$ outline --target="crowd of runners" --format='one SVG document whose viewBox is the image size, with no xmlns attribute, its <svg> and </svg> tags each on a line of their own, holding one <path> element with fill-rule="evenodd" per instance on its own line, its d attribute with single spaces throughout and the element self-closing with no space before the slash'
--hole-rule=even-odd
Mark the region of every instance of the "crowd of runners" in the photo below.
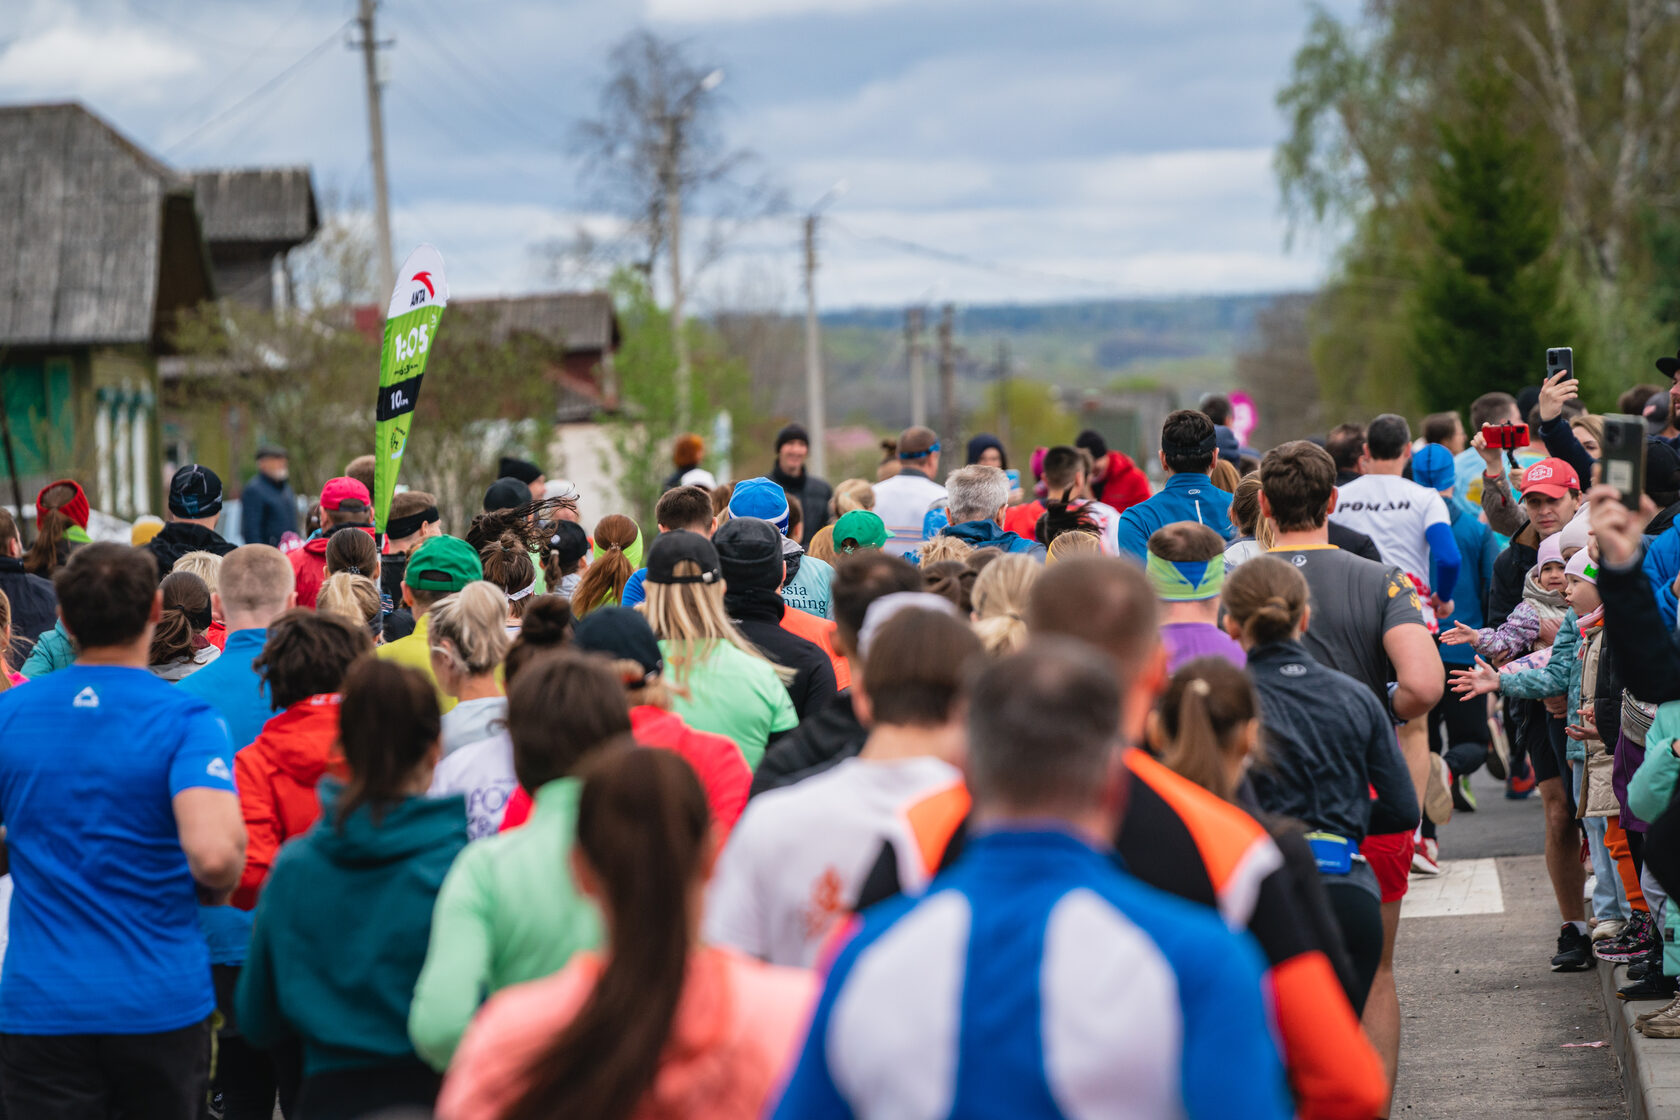
<svg viewBox="0 0 1680 1120">
<path fill-rule="evenodd" d="M 580 525 L 576 488 L 508 457 L 470 525 L 444 524 L 432 495 L 404 489 L 376 531 L 368 455 L 299 503 L 280 447 L 261 450 L 234 543 L 222 535 L 223 481 L 201 464 L 174 472 L 165 519 L 141 519 L 129 544 L 90 540 L 88 498 L 70 478 L 41 489 L 30 538 L 0 513 L 0 797 L 9 910 L 0 980 L 0 1103 L 10 1118 L 494 1118 L 1157 1117 L 1365 1120 L 1390 1114 L 1402 1024 L 1393 968 L 1407 883 L 1452 857 L 1451 815 L 1477 809 L 1469 775 L 1485 766 L 1514 800 L 1537 795 L 1560 924 L 1553 970 L 1626 962 L 1646 1036 L 1680 1039 L 1670 888 L 1680 884 L 1680 816 L 1667 810 L 1680 776 L 1680 525 L 1679 387 L 1635 386 L 1619 404 L 1647 428 L 1640 509 L 1596 481 L 1607 430 L 1564 370 L 1518 398 L 1495 392 L 1419 424 L 1393 414 L 1259 452 L 1241 444 L 1224 397 L 1167 416 L 1149 470 L 1091 432 L 1029 454 L 977 435 L 955 470 L 937 432 L 914 426 L 891 443 L 875 478 L 828 483 L 807 473 L 807 432 L 784 428 L 762 475 L 718 486 L 697 436 L 680 436 L 652 526 L 618 513 Z M 1527 423 L 1534 447 L 1501 451 L 1483 432 Z"/>
</svg>

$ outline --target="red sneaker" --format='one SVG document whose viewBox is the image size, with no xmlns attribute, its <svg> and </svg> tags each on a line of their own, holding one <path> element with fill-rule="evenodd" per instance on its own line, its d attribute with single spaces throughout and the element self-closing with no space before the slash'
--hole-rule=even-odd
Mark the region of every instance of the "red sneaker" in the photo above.
<svg viewBox="0 0 1680 1120">
<path fill-rule="evenodd" d="M 1515 768 L 1507 780 L 1505 797 L 1510 800 L 1522 800 L 1530 796 L 1537 786 L 1537 781 L 1530 763 L 1524 758 L 1519 772 Z"/>
</svg>

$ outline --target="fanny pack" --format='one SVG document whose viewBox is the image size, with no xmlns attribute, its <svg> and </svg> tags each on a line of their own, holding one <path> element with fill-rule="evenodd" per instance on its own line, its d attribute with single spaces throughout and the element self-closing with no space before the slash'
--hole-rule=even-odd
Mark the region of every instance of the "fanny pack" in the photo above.
<svg viewBox="0 0 1680 1120">
<path fill-rule="evenodd" d="M 1310 832 L 1304 836 L 1315 858 L 1319 871 L 1324 874 L 1343 875 L 1350 873 L 1355 862 L 1363 860 L 1352 841 L 1342 836 L 1325 832 Z"/>
</svg>

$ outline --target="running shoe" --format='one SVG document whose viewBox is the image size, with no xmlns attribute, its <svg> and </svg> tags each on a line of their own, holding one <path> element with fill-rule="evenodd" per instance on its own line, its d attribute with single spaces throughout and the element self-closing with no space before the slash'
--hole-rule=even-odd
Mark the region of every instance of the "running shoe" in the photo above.
<svg viewBox="0 0 1680 1120">
<path fill-rule="evenodd" d="M 1439 755 L 1431 755 L 1431 764 L 1424 799 L 1424 810 L 1429 820 L 1439 826 L 1450 822 L 1454 803 L 1451 791 L 1452 779 L 1451 772 L 1444 758 Z"/>
<path fill-rule="evenodd" d="M 1502 722 L 1498 715 L 1491 715 L 1488 721 L 1490 740 L 1485 764 L 1490 775 L 1503 782 L 1508 776 L 1510 769 L 1510 757 L 1509 742 Z"/>
<path fill-rule="evenodd" d="M 1463 775 L 1454 780 L 1451 786 L 1452 803 L 1455 811 L 1466 812 L 1475 812 L 1478 808 L 1476 799 L 1471 789 L 1469 775 Z"/>
<path fill-rule="evenodd" d="M 1621 935 L 1626 927 L 1627 923 L 1619 919 L 1608 919 L 1592 925 L 1591 932 L 1591 939 L 1595 946 L 1595 951 L 1598 943 L 1607 942 Z"/>
<path fill-rule="evenodd" d="M 1538 783 L 1530 762 L 1524 758 L 1520 769 L 1513 769 L 1506 781 L 1505 797 L 1509 800 L 1522 800 L 1528 798 L 1534 791 Z"/>
<path fill-rule="evenodd" d="M 1411 869 L 1413 874 L 1434 876 L 1440 873 L 1437 841 L 1430 839 L 1415 839 Z"/>
<path fill-rule="evenodd" d="M 1629 964 L 1646 956 L 1661 945 L 1660 935 L 1648 913 L 1636 910 L 1633 916 L 1617 936 L 1594 945 L 1593 951 L 1600 959 L 1614 963 Z"/>
<path fill-rule="evenodd" d="M 1677 993 L 1676 979 L 1657 972 L 1646 976 L 1637 982 L 1619 987 L 1616 996 L 1623 1001 L 1633 1002 L 1672 999 Z"/>
<path fill-rule="evenodd" d="M 1551 960 L 1551 970 L 1556 971 L 1583 971 L 1593 967 L 1593 956 L 1590 942 L 1587 933 L 1577 930 L 1573 923 L 1564 923 L 1557 941 L 1558 952 Z"/>
</svg>

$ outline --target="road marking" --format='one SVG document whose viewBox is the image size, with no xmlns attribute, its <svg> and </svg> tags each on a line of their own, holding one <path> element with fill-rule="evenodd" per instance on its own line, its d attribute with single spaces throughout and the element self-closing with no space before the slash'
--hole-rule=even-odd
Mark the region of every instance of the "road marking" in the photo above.
<svg viewBox="0 0 1680 1120">
<path fill-rule="evenodd" d="M 1504 913 L 1504 905 L 1495 858 L 1446 860 L 1440 862 L 1441 874 L 1433 877 L 1412 875 L 1402 907 L 1402 918 L 1414 918 Z"/>
</svg>

